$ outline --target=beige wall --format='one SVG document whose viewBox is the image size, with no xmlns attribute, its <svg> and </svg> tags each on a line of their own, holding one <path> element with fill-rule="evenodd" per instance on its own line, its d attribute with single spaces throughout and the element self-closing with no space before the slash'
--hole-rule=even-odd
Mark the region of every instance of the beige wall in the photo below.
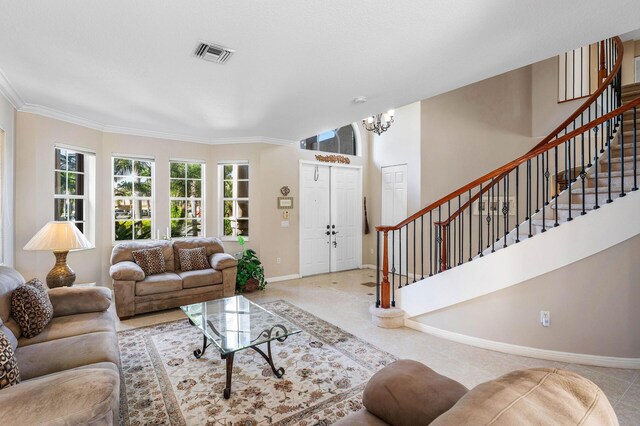
<svg viewBox="0 0 640 426">
<path fill-rule="evenodd" d="M 531 136 L 532 105 L 531 100 L 531 67 L 525 67 L 422 101 L 421 117 L 422 172 L 421 198 L 423 206 L 435 201 L 466 184 L 525 153 L 534 145 Z"/>
<path fill-rule="evenodd" d="M 2 198 L 2 204 L 0 207 L 1 223 L 2 241 L 3 245 L 2 249 L 3 257 L 0 262 L 10 266 L 14 266 L 14 179 L 15 131 L 16 112 L 11 103 L 0 94 L 0 128 L 4 133 L 4 147 L 1 157 L 3 174 L 0 178 Z"/>
<path fill-rule="evenodd" d="M 299 150 L 297 146 L 284 146 L 261 144 L 208 145 L 102 132 L 29 113 L 18 113 L 17 122 L 18 147 L 16 155 L 17 172 L 16 185 L 20 210 L 16 223 L 16 268 L 26 276 L 44 278 L 53 264 L 53 254 L 46 252 L 27 252 L 21 249 L 31 237 L 48 221 L 53 220 L 54 166 L 54 147 L 57 143 L 95 150 L 97 156 L 96 221 L 95 249 L 69 254 L 69 263 L 76 272 L 78 282 L 97 282 L 103 285 L 110 285 L 108 270 L 112 246 L 111 199 L 111 158 L 113 153 L 147 155 L 155 158 L 155 217 L 154 230 L 159 229 L 162 236 L 169 223 L 169 160 L 174 158 L 204 160 L 206 164 L 206 180 L 205 231 L 207 236 L 219 236 L 218 222 L 219 218 L 217 164 L 229 160 L 247 160 L 250 166 L 250 239 L 246 246 L 256 250 L 262 259 L 267 278 L 299 274 L 299 191 L 298 187 L 299 161 L 315 161 L 314 153 Z M 280 187 L 289 185 L 294 201 L 294 209 L 290 211 L 289 227 L 281 227 L 282 211 L 277 209 L 276 197 L 280 195 Z M 239 251 L 237 242 L 225 242 L 226 251 L 232 253 Z M 351 164 L 365 166 L 362 157 L 351 157 Z"/>
<path fill-rule="evenodd" d="M 467 335 L 495 341 L 550 350 L 606 356 L 640 358 L 640 334 L 637 329 L 640 319 L 640 310 L 636 307 L 640 296 L 638 254 L 640 250 L 640 235 L 616 246 L 563 268 L 512 287 L 417 318 L 421 322 L 434 327 Z M 550 311 L 551 324 L 549 328 L 539 325 L 540 310 Z"/>
</svg>

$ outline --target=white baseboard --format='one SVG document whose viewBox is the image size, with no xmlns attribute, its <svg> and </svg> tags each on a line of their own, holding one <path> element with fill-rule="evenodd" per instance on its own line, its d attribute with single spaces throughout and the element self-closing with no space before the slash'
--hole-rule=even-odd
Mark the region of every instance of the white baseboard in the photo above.
<svg viewBox="0 0 640 426">
<path fill-rule="evenodd" d="M 406 326 L 415 330 L 460 343 L 504 353 L 529 357 L 563 362 L 606 367 L 633 369 L 640 369 L 640 358 L 625 358 L 572 353 L 535 348 L 493 341 L 457 333 L 437 328 L 409 319 L 405 318 L 404 322 Z"/>
<path fill-rule="evenodd" d="M 269 283 L 284 281 L 296 279 L 300 278 L 300 274 L 292 274 L 290 275 L 278 276 L 270 278 L 266 278 L 266 281 Z"/>
</svg>

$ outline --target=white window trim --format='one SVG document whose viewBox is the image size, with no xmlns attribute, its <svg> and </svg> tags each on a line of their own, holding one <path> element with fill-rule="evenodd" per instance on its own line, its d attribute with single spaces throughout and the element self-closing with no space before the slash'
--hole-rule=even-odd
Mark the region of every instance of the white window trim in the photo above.
<svg viewBox="0 0 640 426">
<path fill-rule="evenodd" d="M 155 197 L 156 193 L 155 162 L 154 157 L 131 154 L 120 154 L 112 153 L 111 158 L 111 174 L 110 185 L 111 197 L 110 216 L 111 224 L 112 244 L 115 245 L 126 242 L 139 241 L 150 241 L 154 240 L 154 228 L 156 212 Z M 115 203 L 119 200 L 131 200 L 132 204 L 138 201 L 150 200 L 151 212 L 151 231 L 150 238 L 146 239 L 115 240 L 115 224 L 116 220 L 114 212 Z M 132 197 L 115 196 L 113 188 L 115 177 L 127 177 L 120 175 L 114 175 L 114 158 L 128 159 L 134 161 L 147 161 L 151 162 L 151 197 L 139 197 L 134 195 L 134 189 L 132 184 Z M 136 220 L 132 217 L 132 221 Z M 136 232 L 134 227 L 133 232 Z M 131 176 L 133 180 L 133 173 Z"/>
<path fill-rule="evenodd" d="M 250 188 L 251 182 L 251 166 L 249 169 L 250 177 L 246 180 L 249 184 L 249 197 L 243 198 L 234 197 L 225 199 L 224 194 L 224 165 L 249 165 L 249 161 L 245 160 L 231 160 L 227 161 L 218 161 L 218 212 L 220 216 L 218 218 L 218 234 L 221 241 L 226 242 L 235 242 L 238 240 L 238 236 L 224 236 L 224 200 L 248 201 L 250 204 L 250 196 L 251 192 Z M 250 242 L 250 235 L 246 236 L 242 236 L 246 242 Z M 251 228 L 251 217 L 241 218 L 248 220 Z M 236 186 L 234 186 L 234 193 L 236 190 Z"/>
<path fill-rule="evenodd" d="M 61 199 L 64 200 L 83 200 L 83 220 L 74 220 L 73 223 L 83 223 L 83 233 L 88 240 L 95 243 L 95 217 L 94 204 L 95 200 L 94 189 L 95 177 L 94 179 L 96 155 L 94 151 L 69 145 L 59 144 L 54 144 L 54 156 L 57 149 L 73 152 L 77 154 L 82 154 L 84 157 L 83 172 L 73 171 L 58 169 L 56 164 L 53 171 L 55 176 L 56 172 L 71 173 L 84 176 L 83 182 L 84 184 L 83 195 L 56 194 L 55 187 L 53 197 L 55 206 L 55 200 Z M 67 176 L 67 185 L 68 183 L 68 174 Z"/>
<path fill-rule="evenodd" d="M 171 178 L 171 163 L 200 164 L 201 166 L 201 178 L 199 179 L 201 182 L 201 197 L 169 197 L 170 202 L 169 205 L 169 229 L 171 233 L 171 223 L 174 219 L 171 216 L 171 201 L 184 201 L 186 202 L 199 200 L 201 207 L 201 215 L 200 219 L 201 223 L 201 232 L 203 237 L 206 237 L 206 162 L 199 160 L 177 159 L 170 159 L 169 164 L 169 191 L 171 191 L 171 180 L 189 180 L 186 178 Z M 173 239 L 183 239 L 190 238 L 192 237 L 170 237 Z M 176 219 L 185 221 L 189 219 L 184 218 L 182 219 Z"/>
</svg>

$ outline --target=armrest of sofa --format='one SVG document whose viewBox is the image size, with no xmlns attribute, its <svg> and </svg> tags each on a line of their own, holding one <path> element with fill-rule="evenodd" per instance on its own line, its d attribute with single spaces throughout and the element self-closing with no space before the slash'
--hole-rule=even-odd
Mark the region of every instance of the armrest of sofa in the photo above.
<svg viewBox="0 0 640 426">
<path fill-rule="evenodd" d="M 116 411 L 119 398 L 119 378 L 117 372 L 104 368 L 89 368 L 80 370 L 69 370 L 64 372 L 26 381 L 0 390 L 0 417 L 3 425 L 11 426 L 16 425 L 56 424 L 110 424 L 118 419 L 111 419 Z"/>
<path fill-rule="evenodd" d="M 123 261 L 112 265 L 110 268 L 110 275 L 113 280 L 122 281 L 140 281 L 144 280 L 146 276 L 144 272 L 140 266 L 134 262 L 130 261 Z"/>
<path fill-rule="evenodd" d="M 105 311 L 109 308 L 112 298 L 110 289 L 102 287 L 61 287 L 52 289 L 47 292 L 53 306 L 54 313 L 54 317 L 92 312 L 100 312 Z"/>
<path fill-rule="evenodd" d="M 218 270 L 222 270 L 233 267 L 237 266 L 238 262 L 232 255 L 225 253 L 214 253 L 209 257 L 209 262 L 212 268 Z"/>
</svg>

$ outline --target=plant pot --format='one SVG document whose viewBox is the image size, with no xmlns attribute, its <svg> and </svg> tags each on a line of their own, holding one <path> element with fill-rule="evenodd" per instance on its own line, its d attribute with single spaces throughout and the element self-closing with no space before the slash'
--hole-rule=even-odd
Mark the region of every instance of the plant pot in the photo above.
<svg viewBox="0 0 640 426">
<path fill-rule="evenodd" d="M 247 293 L 251 293 L 259 289 L 259 282 L 256 278 L 251 278 L 247 280 L 243 289 L 243 292 Z"/>
</svg>

